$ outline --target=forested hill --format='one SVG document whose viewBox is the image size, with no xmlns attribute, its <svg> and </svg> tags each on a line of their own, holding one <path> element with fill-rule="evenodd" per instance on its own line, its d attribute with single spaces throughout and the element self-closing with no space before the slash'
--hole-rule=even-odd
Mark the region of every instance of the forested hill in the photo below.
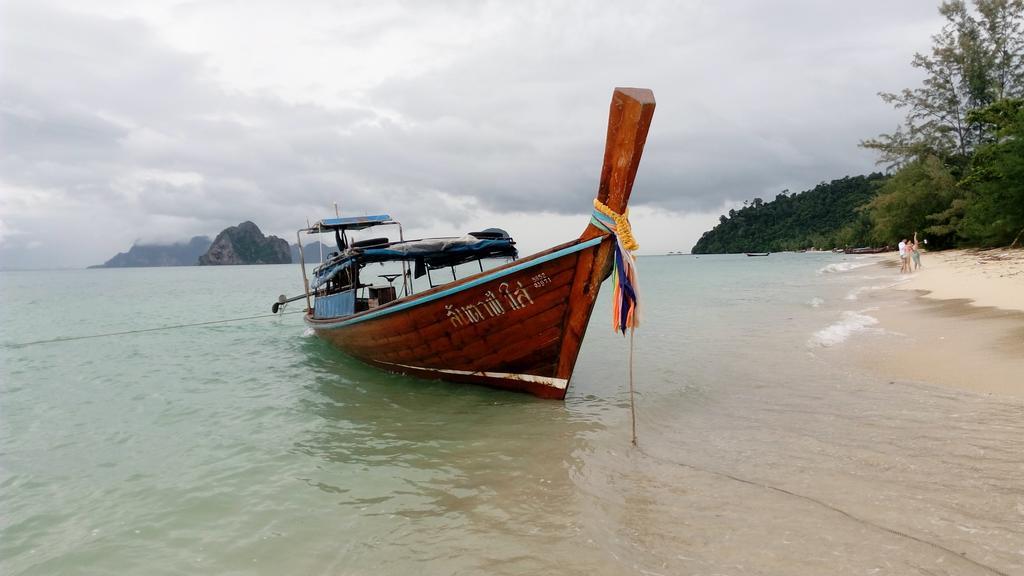
<svg viewBox="0 0 1024 576">
<path fill-rule="evenodd" d="M 768 202 L 756 198 L 739 210 L 730 210 L 728 216 L 721 216 L 719 225 L 704 234 L 692 249 L 693 254 L 756 252 L 773 252 L 811 248 L 824 249 L 869 244 L 872 225 L 869 215 L 857 209 L 877 196 L 880 183 L 887 178 L 878 172 L 867 176 L 847 177 L 818 185 L 814 189 L 791 195 L 784 191 Z"/>
</svg>

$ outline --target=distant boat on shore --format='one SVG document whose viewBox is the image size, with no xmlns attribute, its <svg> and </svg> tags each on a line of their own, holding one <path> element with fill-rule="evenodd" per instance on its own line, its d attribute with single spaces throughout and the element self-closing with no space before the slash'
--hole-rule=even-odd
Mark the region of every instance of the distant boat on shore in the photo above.
<svg viewBox="0 0 1024 576">
<path fill-rule="evenodd" d="M 882 247 L 869 247 L 847 248 L 842 251 L 846 254 L 872 254 L 888 252 L 894 250 L 894 248 L 890 246 L 886 246 Z"/>
<path fill-rule="evenodd" d="M 744 253 L 749 257 L 760 257 L 769 256 L 771 252 L 765 252 L 761 253 Z"/>
</svg>

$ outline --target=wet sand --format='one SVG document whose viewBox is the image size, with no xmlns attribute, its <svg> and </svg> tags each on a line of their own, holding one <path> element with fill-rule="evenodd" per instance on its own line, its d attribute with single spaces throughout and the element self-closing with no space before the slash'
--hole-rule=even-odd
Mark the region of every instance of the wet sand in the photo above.
<svg viewBox="0 0 1024 576">
<path fill-rule="evenodd" d="M 977 306 L 988 306 L 1024 312 L 1024 249 L 995 249 L 991 250 L 955 250 L 933 253 L 923 253 L 922 258 L 923 266 L 910 276 L 910 280 L 899 288 L 926 291 L 929 298 L 946 300 L 955 299 L 965 299 Z M 887 258 L 898 264 L 896 255 Z"/>
<path fill-rule="evenodd" d="M 872 372 L 891 379 L 958 387 L 979 393 L 1024 397 L 1024 250 L 958 251 L 923 254 L 923 267 L 890 290 L 875 293 L 866 301 L 874 308 L 869 314 L 879 320 L 877 336 L 853 352 L 858 363 Z M 879 262 L 896 277 L 897 257 L 887 256 Z"/>
</svg>

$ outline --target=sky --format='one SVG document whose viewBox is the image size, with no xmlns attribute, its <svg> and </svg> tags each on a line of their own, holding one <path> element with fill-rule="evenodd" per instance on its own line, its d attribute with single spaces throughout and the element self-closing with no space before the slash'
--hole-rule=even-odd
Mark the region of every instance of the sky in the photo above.
<svg viewBox="0 0 1024 576">
<path fill-rule="evenodd" d="M 914 52 L 926 51 L 942 23 L 935 0 L 824 2 L 818 0 L 562 1 L 134 0 L 46 1 L 4 0 L 0 5 L 0 268 L 78 268 L 102 262 L 133 244 L 182 241 L 248 220 L 293 243 L 296 228 L 333 214 L 336 201 L 343 215 L 388 213 L 403 223 L 407 237 L 449 236 L 489 227 L 505 228 L 525 255 L 575 237 L 585 227 L 599 177 L 611 94 L 615 86 L 650 87 L 658 102 L 631 199 L 631 217 L 642 255 L 687 250 L 730 209 L 756 197 L 772 200 L 781 190 L 804 191 L 823 181 L 879 170 L 875 154 L 857 147 L 861 140 L 894 130 L 903 116 L 881 101 L 876 93 L 916 86 L 921 79 L 909 64 Z"/>
</svg>

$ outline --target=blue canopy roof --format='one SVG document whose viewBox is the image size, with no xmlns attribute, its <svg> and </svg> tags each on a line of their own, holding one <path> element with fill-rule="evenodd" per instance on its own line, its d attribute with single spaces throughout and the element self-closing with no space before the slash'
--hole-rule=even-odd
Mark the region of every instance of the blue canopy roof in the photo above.
<svg viewBox="0 0 1024 576">
<path fill-rule="evenodd" d="M 395 223 L 389 215 L 383 214 L 381 215 L 375 215 L 324 219 L 313 226 L 310 230 L 314 232 L 325 230 L 359 230 L 378 225 Z"/>
</svg>

